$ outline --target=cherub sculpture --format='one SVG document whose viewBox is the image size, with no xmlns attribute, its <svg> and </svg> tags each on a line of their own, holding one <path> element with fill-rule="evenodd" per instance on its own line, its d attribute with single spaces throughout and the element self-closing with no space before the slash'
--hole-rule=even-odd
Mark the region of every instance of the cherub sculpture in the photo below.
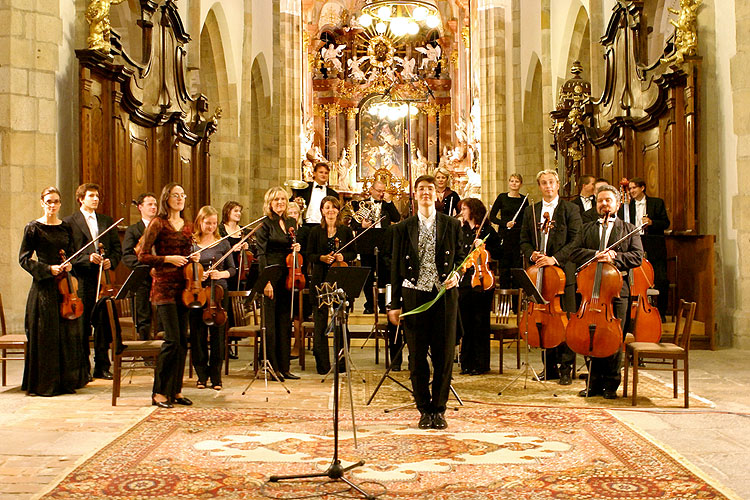
<svg viewBox="0 0 750 500">
<path fill-rule="evenodd" d="M 331 68 L 340 73 L 343 69 L 342 63 L 339 58 L 341 57 L 346 46 L 347 45 L 343 44 L 336 46 L 331 42 L 328 46 L 321 49 L 321 55 L 326 66 Z"/>
<path fill-rule="evenodd" d="M 347 61 L 347 65 L 350 70 L 350 75 L 353 80 L 358 82 L 362 82 L 366 79 L 366 75 L 364 71 L 360 68 L 360 64 L 368 60 L 369 60 L 369 56 L 364 56 L 359 58 L 355 57 L 351 58 Z"/>
<path fill-rule="evenodd" d="M 681 65 L 684 61 L 685 56 L 692 56 L 696 55 L 698 46 L 697 35 L 697 10 L 704 0 L 680 0 L 680 10 L 668 9 L 671 12 L 678 15 L 677 21 L 673 19 L 669 21 L 675 28 L 675 35 L 674 39 L 675 51 L 670 57 L 661 59 L 662 63 Z"/>
<path fill-rule="evenodd" d="M 406 81 L 414 81 L 418 79 L 418 77 L 415 71 L 416 63 L 416 58 L 406 58 L 401 61 L 402 65 L 401 77 Z"/>
<path fill-rule="evenodd" d="M 89 34 L 87 41 L 89 49 L 99 50 L 109 54 L 110 48 L 110 37 L 111 27 L 109 18 L 111 5 L 116 5 L 121 3 L 125 0 L 90 0 L 89 4 L 85 12 L 85 18 L 89 25 Z"/>
<path fill-rule="evenodd" d="M 441 48 L 439 44 L 429 45 L 428 43 L 424 48 L 420 47 L 415 48 L 415 50 L 421 53 L 425 56 L 422 60 L 420 67 L 420 69 L 423 69 L 429 65 L 433 66 L 437 65 L 441 55 Z"/>
</svg>

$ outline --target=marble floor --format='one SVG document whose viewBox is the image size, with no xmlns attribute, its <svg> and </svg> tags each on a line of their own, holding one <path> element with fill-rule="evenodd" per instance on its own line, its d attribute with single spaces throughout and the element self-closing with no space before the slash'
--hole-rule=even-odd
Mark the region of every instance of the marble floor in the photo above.
<svg viewBox="0 0 750 500">
<path fill-rule="evenodd" d="M 123 382 L 123 394 L 116 407 L 111 406 L 111 382 L 97 380 L 76 394 L 52 398 L 30 397 L 20 391 L 21 362 L 9 363 L 8 386 L 0 388 L 0 499 L 29 499 L 42 492 L 72 470 L 78 463 L 109 442 L 154 409 L 149 404 L 151 374 L 141 371 Z M 678 452 L 712 479 L 734 491 L 739 498 L 750 498 L 750 369 L 747 362 L 750 352 L 733 349 L 712 351 L 691 351 L 691 389 L 693 393 L 711 401 L 712 408 L 682 409 L 676 405 L 666 409 L 632 408 L 625 399 L 620 409 L 613 411 L 618 417 L 644 431 L 660 443 Z M 287 383 L 291 393 L 287 394 L 278 383 L 270 383 L 266 389 L 263 380 L 256 381 L 246 395 L 241 394 L 250 380 L 247 359 L 233 360 L 230 375 L 224 379 L 225 389 L 218 393 L 210 389 L 197 390 L 194 378 L 185 382 L 185 394 L 202 407 L 268 407 L 329 408 L 331 396 L 330 384 L 320 384 L 321 377 L 314 374 L 314 361 L 308 353 L 306 372 L 294 367 L 303 379 Z M 374 363 L 373 346 L 371 342 L 365 349 L 352 348 L 354 361 L 361 370 L 383 369 Z M 506 368 L 515 363 L 511 356 L 506 356 Z M 651 371 L 667 381 L 669 375 Z M 251 350 L 243 349 L 240 358 L 247 356 Z M 491 359 L 497 363 L 496 351 Z"/>
</svg>

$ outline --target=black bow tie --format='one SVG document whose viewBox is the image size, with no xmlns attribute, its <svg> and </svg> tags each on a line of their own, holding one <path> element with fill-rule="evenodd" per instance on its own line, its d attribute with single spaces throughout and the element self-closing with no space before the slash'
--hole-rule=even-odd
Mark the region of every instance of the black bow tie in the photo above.
<svg viewBox="0 0 750 500">
<path fill-rule="evenodd" d="M 325 187 L 320 185 L 315 185 L 315 188 L 322 189 Z"/>
<path fill-rule="evenodd" d="M 383 200 L 373 200 L 375 204 L 381 204 Z"/>
</svg>

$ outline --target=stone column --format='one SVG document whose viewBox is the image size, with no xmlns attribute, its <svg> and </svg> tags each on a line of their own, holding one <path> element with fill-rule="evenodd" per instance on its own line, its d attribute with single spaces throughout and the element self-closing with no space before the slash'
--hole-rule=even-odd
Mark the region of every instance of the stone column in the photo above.
<svg viewBox="0 0 750 500">
<path fill-rule="evenodd" d="M 13 287 L 13 294 L 9 288 L 3 298 L 8 327 L 13 332 L 22 332 L 26 297 L 31 281 L 31 276 L 18 265 L 17 256 L 25 225 L 31 220 L 42 215 L 39 199 L 41 189 L 58 183 L 57 154 L 57 138 L 56 75 L 58 71 L 59 47 L 62 42 L 62 25 L 59 2 L 54 0 L 41 2 L 0 2 L 0 209 L 4 215 L 0 220 L 0 239 L 5 242 L 4 252 L 0 252 L 0 272 Z M 61 214 L 69 214 L 75 209 L 69 205 L 70 196 L 64 194 Z M 67 169 L 77 172 L 77 165 L 65 165 Z M 78 92 L 75 86 L 70 92 Z"/>
<path fill-rule="evenodd" d="M 278 31 L 278 43 L 274 48 L 274 73 L 279 77 L 274 79 L 274 85 L 278 90 L 277 108 L 279 119 L 278 141 L 279 159 L 279 181 L 299 178 L 299 167 L 301 159 L 301 148 L 300 133 L 302 129 L 301 119 L 302 63 L 301 45 L 302 41 L 300 4 L 298 0 L 280 0 L 279 5 L 279 25 L 273 29 Z"/>
</svg>

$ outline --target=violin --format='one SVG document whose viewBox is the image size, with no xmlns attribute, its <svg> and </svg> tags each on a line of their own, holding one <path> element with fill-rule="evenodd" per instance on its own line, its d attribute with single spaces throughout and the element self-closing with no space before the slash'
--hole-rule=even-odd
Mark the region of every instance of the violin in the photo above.
<svg viewBox="0 0 750 500">
<path fill-rule="evenodd" d="M 305 277 L 301 270 L 303 262 L 302 256 L 298 252 L 294 251 L 286 257 L 286 262 L 289 272 L 286 281 L 286 288 L 291 291 L 298 290 L 302 290 L 306 285 Z M 292 239 L 292 245 L 296 244 L 296 233 L 294 228 L 290 227 L 288 231 Z"/>
<path fill-rule="evenodd" d="M 560 297 L 564 292 L 566 281 L 564 271 L 558 266 L 540 266 L 535 264 L 526 268 L 526 273 L 537 288 L 547 304 L 530 303 L 523 313 L 519 324 L 524 324 L 527 332 L 527 342 L 529 346 L 547 349 L 556 347 L 565 340 L 565 334 L 568 323 L 567 314 L 561 309 Z M 537 251 L 542 252 L 546 247 L 546 241 L 554 224 L 548 212 L 544 214 L 544 221 L 541 225 L 541 241 L 537 241 Z"/>
<path fill-rule="evenodd" d="M 477 247 L 477 251 L 474 260 L 474 273 L 471 280 L 471 286 L 474 288 L 481 288 L 486 291 L 494 287 L 495 282 L 494 277 L 489 267 L 489 253 L 484 242 Z M 487 219 L 489 212 L 486 212 L 483 220 L 477 229 L 476 234 L 476 238 L 479 238 L 482 229 Z"/>
<path fill-rule="evenodd" d="M 69 320 L 73 320 L 79 318 L 83 313 L 83 303 L 77 294 L 78 284 L 77 279 L 71 275 L 66 271 L 61 271 L 55 278 L 58 290 L 61 296 L 60 307 L 60 313 L 63 318 Z M 64 249 L 60 249 L 59 253 L 63 262 L 67 259 Z"/>
<path fill-rule="evenodd" d="M 201 308 L 206 304 L 207 298 L 206 292 L 202 285 L 202 278 L 204 271 L 202 265 L 198 262 L 189 261 L 184 267 L 184 276 L 186 280 L 186 286 L 182 293 L 182 298 L 184 305 L 190 308 Z"/>
<path fill-rule="evenodd" d="M 348 265 L 344 260 L 338 261 L 339 260 L 335 260 L 331 263 L 330 267 L 348 267 Z M 334 239 L 334 246 L 335 250 L 334 251 L 331 255 L 335 255 L 335 254 L 340 252 L 340 240 L 337 236 Z"/>
<path fill-rule="evenodd" d="M 657 343 L 661 340 L 661 332 L 662 326 L 660 312 L 649 302 L 647 291 L 654 286 L 654 272 L 653 267 L 648 260 L 644 258 L 640 267 L 630 270 L 632 277 L 630 287 L 630 295 L 635 298 L 631 307 L 631 318 L 633 321 L 633 333 L 635 337 L 635 341 Z"/>
<path fill-rule="evenodd" d="M 98 251 L 102 258 L 102 262 L 99 266 L 99 281 L 98 279 L 99 292 L 97 295 L 97 300 L 106 297 L 115 297 L 120 287 L 113 284 L 112 272 L 111 269 L 103 270 L 103 261 L 106 257 L 103 243 L 98 243 Z"/>
<path fill-rule="evenodd" d="M 578 290 L 582 297 L 582 301 L 578 312 L 570 318 L 567 329 L 566 343 L 575 352 L 582 355 L 600 358 L 613 355 L 620 349 L 623 339 L 623 335 L 620 321 L 615 317 L 613 307 L 613 299 L 619 297 L 623 282 L 621 274 L 614 264 L 606 262 L 591 262 L 580 270 L 577 276 Z M 605 212 L 603 224 L 606 233 L 606 227 L 609 222 L 610 214 Z M 604 251 L 606 246 L 605 238 L 601 238 L 599 252 Z"/>
<path fill-rule="evenodd" d="M 224 290 L 220 285 L 216 284 L 216 280 L 209 278 L 210 284 L 206 289 L 206 306 L 204 309 L 202 318 L 204 323 L 209 326 L 222 326 L 227 321 L 227 315 L 222 306 L 222 302 L 224 294 Z M 211 262 L 209 266 L 211 268 Z"/>
</svg>

